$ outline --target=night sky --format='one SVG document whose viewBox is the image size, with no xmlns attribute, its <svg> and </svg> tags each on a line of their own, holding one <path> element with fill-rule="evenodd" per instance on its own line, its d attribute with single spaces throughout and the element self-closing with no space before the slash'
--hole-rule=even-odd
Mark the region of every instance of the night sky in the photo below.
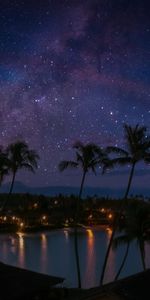
<svg viewBox="0 0 150 300">
<path fill-rule="evenodd" d="M 111 145 L 123 146 L 123 123 L 145 125 L 149 127 L 150 112 L 150 4 L 148 0 L 51 0 L 32 0 L 28 1 L 16 0 L 0 0 L 0 143 L 4 145 L 21 138 L 28 142 L 31 148 L 37 150 L 41 158 L 39 162 L 39 168 L 35 176 L 26 172 L 17 177 L 29 185 L 78 185 L 80 181 L 78 172 L 74 175 L 68 171 L 62 174 L 58 173 L 58 164 L 60 160 L 73 158 L 72 144 L 79 139 L 83 142 L 95 142 L 102 146 Z M 102 178 L 90 175 L 86 185 L 93 185 L 118 186 L 117 176 L 106 176 Z M 149 186 L 150 177 L 148 169 L 144 171 L 144 180 L 139 171 L 135 180 L 135 185 Z M 119 174 L 120 182 L 124 182 L 125 169 L 122 174 Z M 139 166 L 139 170 L 144 166 Z"/>
</svg>

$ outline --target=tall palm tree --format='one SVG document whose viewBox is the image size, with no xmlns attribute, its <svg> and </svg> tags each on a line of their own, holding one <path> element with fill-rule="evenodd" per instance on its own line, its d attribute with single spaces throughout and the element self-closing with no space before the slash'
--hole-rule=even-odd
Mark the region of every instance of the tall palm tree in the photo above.
<svg viewBox="0 0 150 300">
<path fill-rule="evenodd" d="M 80 205 L 85 179 L 87 174 L 90 170 L 96 174 L 95 170 L 97 165 L 100 163 L 100 157 L 102 162 L 105 156 L 103 152 L 99 147 L 94 144 L 90 144 L 90 143 L 85 145 L 80 142 L 76 142 L 73 147 L 75 150 L 75 156 L 76 154 L 75 160 L 65 161 L 61 161 L 59 165 L 59 171 L 63 171 L 68 168 L 80 168 L 82 171 L 82 178 L 79 193 L 77 202 L 75 215 L 74 230 L 74 239 L 75 253 L 77 270 L 78 280 L 78 288 L 81 288 L 81 276 L 79 259 L 78 244 L 78 232 L 77 230 L 78 222 L 80 218 Z"/>
<path fill-rule="evenodd" d="M 116 275 L 115 280 L 117 280 L 123 268 L 127 258 L 129 250 L 130 243 L 134 240 L 136 240 L 139 247 L 143 269 L 146 270 L 145 255 L 145 242 L 150 242 L 150 234 L 149 230 L 150 226 L 150 209 L 149 205 L 145 204 L 137 203 L 133 203 L 133 204 L 128 206 L 126 213 L 125 224 L 120 230 L 124 232 L 122 234 L 114 238 L 113 243 L 113 247 L 116 248 L 122 244 L 126 244 L 127 245 L 125 254 L 121 265 Z"/>
<path fill-rule="evenodd" d="M 0 188 L 5 177 L 6 176 L 9 174 L 9 161 L 7 155 L 4 151 L 2 147 L 0 149 Z M 0 208 L 1 212 L 3 210 L 4 206 L 6 201 L 5 200 L 2 204 L 2 206 Z"/>
<path fill-rule="evenodd" d="M 0 148 L 0 187 L 6 175 L 7 176 L 9 172 L 9 163 L 7 155 L 3 150 L 4 149 Z"/>
<path fill-rule="evenodd" d="M 16 176 L 17 172 L 21 169 L 26 169 L 32 172 L 34 172 L 37 167 L 37 162 L 39 158 L 38 154 L 33 150 L 30 150 L 27 144 L 23 141 L 16 141 L 16 142 L 9 145 L 6 150 L 8 156 L 9 162 L 9 169 L 12 174 L 12 180 L 9 193 L 10 194 L 12 193 Z"/>
<path fill-rule="evenodd" d="M 119 213 L 114 220 L 113 228 L 112 232 L 106 253 L 102 270 L 100 281 L 100 285 L 104 284 L 103 283 L 106 268 L 110 251 L 113 241 L 118 225 L 118 223 L 124 208 L 126 204 L 130 189 L 135 169 L 136 166 L 138 162 L 143 161 L 146 163 L 149 161 L 150 149 L 150 137 L 146 135 L 147 128 L 143 126 L 136 125 L 135 127 L 130 126 L 126 124 L 124 127 L 126 148 L 125 150 L 117 147 L 107 147 L 108 154 L 109 153 L 114 153 L 118 154 L 118 157 L 110 159 L 112 160 L 108 162 L 107 168 L 108 167 L 112 168 L 116 165 L 129 165 L 131 166 L 127 187 Z"/>
</svg>

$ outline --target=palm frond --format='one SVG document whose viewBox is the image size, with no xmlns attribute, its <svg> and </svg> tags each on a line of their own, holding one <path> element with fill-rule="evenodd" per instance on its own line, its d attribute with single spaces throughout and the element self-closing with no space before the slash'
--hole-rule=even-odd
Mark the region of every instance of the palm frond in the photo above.
<svg viewBox="0 0 150 300">
<path fill-rule="evenodd" d="M 85 146 L 88 150 L 89 148 L 89 151 L 93 152 L 91 153 L 102 155 L 103 150 L 97 145 L 94 143 L 89 143 Z"/>
<path fill-rule="evenodd" d="M 27 169 L 33 172 L 38 166 L 37 162 L 39 158 L 39 155 L 35 152 L 37 151 L 31 150 L 29 149 L 28 144 L 23 141 L 20 141 L 20 140 L 13 143 L 11 144 L 7 147 L 6 152 L 8 158 L 9 164 L 9 169 L 13 172 L 15 172 L 20 169 L 23 168 Z"/>
<path fill-rule="evenodd" d="M 107 158 L 108 159 L 103 159 L 102 162 L 102 174 L 105 174 L 106 172 L 107 171 L 114 168 L 115 164 L 112 160 Z"/>
<path fill-rule="evenodd" d="M 74 148 L 82 152 L 82 151 L 84 147 L 83 143 L 79 141 L 78 141 L 74 143 L 73 148 Z"/>
<path fill-rule="evenodd" d="M 136 161 L 142 160 L 146 151 L 147 151 L 150 146 L 150 137 L 146 135 L 147 128 L 144 126 L 139 126 L 139 124 L 135 125 L 137 126 L 132 127 L 126 124 L 124 128 L 125 130 L 125 138 L 127 146 L 132 156 L 134 156 Z"/>
<path fill-rule="evenodd" d="M 116 154 L 128 156 L 129 154 L 127 151 L 121 148 L 113 146 L 109 146 L 106 148 L 106 152 L 109 154 L 112 153 L 116 153 Z"/>
<path fill-rule="evenodd" d="M 28 150 L 28 145 L 23 141 L 19 140 L 15 142 L 8 145 L 7 150 L 6 148 L 7 153 L 15 153 L 19 152 L 23 150 L 23 151 Z"/>
<path fill-rule="evenodd" d="M 30 164 L 35 168 L 39 167 L 38 166 L 37 161 L 38 161 L 40 157 L 39 156 L 36 152 L 37 151 L 32 150 L 28 150 L 30 151 L 27 151 L 27 162 L 28 160 Z"/>
<path fill-rule="evenodd" d="M 18 169 L 23 169 L 23 168 L 28 170 L 32 172 L 33 174 L 35 172 L 34 168 L 31 164 L 23 162 L 23 163 L 19 165 Z"/>
<path fill-rule="evenodd" d="M 132 162 L 132 161 L 131 157 L 119 157 L 117 158 L 116 158 L 109 160 L 104 161 L 103 172 L 104 173 L 108 170 L 112 169 L 116 166 L 118 165 L 119 166 L 126 166 L 127 164 L 131 164 Z"/>
<path fill-rule="evenodd" d="M 77 162 L 82 164 L 83 166 L 83 157 L 80 153 L 76 151 L 76 156 Z"/>
<path fill-rule="evenodd" d="M 66 169 L 69 168 L 73 169 L 71 168 L 77 168 L 78 167 L 78 163 L 73 161 L 67 161 L 63 160 L 65 161 L 61 161 L 58 166 L 60 172 L 62 172 Z"/>
<path fill-rule="evenodd" d="M 96 175 L 96 172 L 95 167 L 97 167 L 93 164 L 95 163 L 91 164 L 91 168 L 92 172 Z"/>
</svg>

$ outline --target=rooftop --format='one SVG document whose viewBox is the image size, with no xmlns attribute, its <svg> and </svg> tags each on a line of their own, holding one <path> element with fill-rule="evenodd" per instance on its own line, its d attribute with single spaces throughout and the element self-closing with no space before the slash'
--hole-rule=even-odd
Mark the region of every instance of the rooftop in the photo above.
<svg viewBox="0 0 150 300">
<path fill-rule="evenodd" d="M 86 294 L 82 297 L 80 297 L 80 299 L 85 300 L 137 300 L 150 299 L 150 269 L 149 269 L 144 272 L 138 273 L 129 277 L 122 279 L 112 283 L 107 284 L 102 287 L 93 288 L 88 290 Z"/>
<path fill-rule="evenodd" d="M 13 300 L 36 299 L 36 295 L 37 296 L 41 295 L 41 299 L 45 299 L 44 297 L 48 292 L 51 287 L 63 282 L 64 280 L 63 278 L 51 276 L 35 272 L 4 264 L 5 263 L 0 263 L 0 276 L 1 290 L 1 294 L 0 299 L 3 300 Z"/>
</svg>

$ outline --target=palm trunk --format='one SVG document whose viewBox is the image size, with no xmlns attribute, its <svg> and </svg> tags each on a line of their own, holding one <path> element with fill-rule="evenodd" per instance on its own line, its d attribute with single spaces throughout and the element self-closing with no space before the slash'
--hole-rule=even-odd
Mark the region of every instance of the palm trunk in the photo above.
<svg viewBox="0 0 150 300">
<path fill-rule="evenodd" d="M 16 175 L 16 172 L 13 172 L 13 175 L 11 184 L 10 188 L 9 195 L 12 194 L 13 189 Z"/>
<path fill-rule="evenodd" d="M 110 250 L 111 249 L 114 237 L 117 230 L 118 224 L 122 213 L 124 208 L 127 201 L 127 199 L 130 189 L 133 177 L 135 167 L 135 163 L 133 163 L 132 166 L 131 171 L 129 177 L 127 188 L 124 196 L 122 204 L 120 208 L 120 210 L 118 215 L 114 220 L 113 228 L 112 232 L 106 253 L 102 270 L 100 281 L 100 285 L 103 285 L 104 277 L 108 260 L 109 256 Z"/>
<path fill-rule="evenodd" d="M 115 281 L 118 280 L 119 277 L 122 270 L 124 266 L 129 252 L 130 242 L 128 242 L 127 245 L 124 257 L 121 264 L 119 269 L 115 277 Z"/>
<path fill-rule="evenodd" d="M 145 257 L 145 253 L 144 246 L 143 242 L 139 241 L 139 245 L 141 257 L 142 265 L 143 265 L 143 269 L 145 272 L 146 268 Z"/>
<path fill-rule="evenodd" d="M 81 278 L 80 263 L 79 259 L 78 242 L 78 224 L 80 208 L 80 203 L 82 195 L 83 189 L 85 178 L 86 173 L 84 170 L 83 174 L 80 188 L 78 199 L 76 211 L 75 223 L 74 232 L 74 247 L 75 251 L 76 263 L 78 279 L 78 288 L 81 288 Z"/>
<path fill-rule="evenodd" d="M 125 202 L 126 202 L 130 189 L 133 177 L 135 168 L 135 164 L 137 163 L 133 163 L 132 166 L 129 178 L 128 184 L 124 197 Z"/>
<path fill-rule="evenodd" d="M 14 185 L 16 175 L 16 171 L 15 173 L 14 171 L 11 184 L 10 189 L 8 195 L 11 195 Z M 8 200 L 7 197 L 2 206 L 2 212 L 4 210 Z M 9 196 L 8 197 L 9 199 Z"/>
</svg>

